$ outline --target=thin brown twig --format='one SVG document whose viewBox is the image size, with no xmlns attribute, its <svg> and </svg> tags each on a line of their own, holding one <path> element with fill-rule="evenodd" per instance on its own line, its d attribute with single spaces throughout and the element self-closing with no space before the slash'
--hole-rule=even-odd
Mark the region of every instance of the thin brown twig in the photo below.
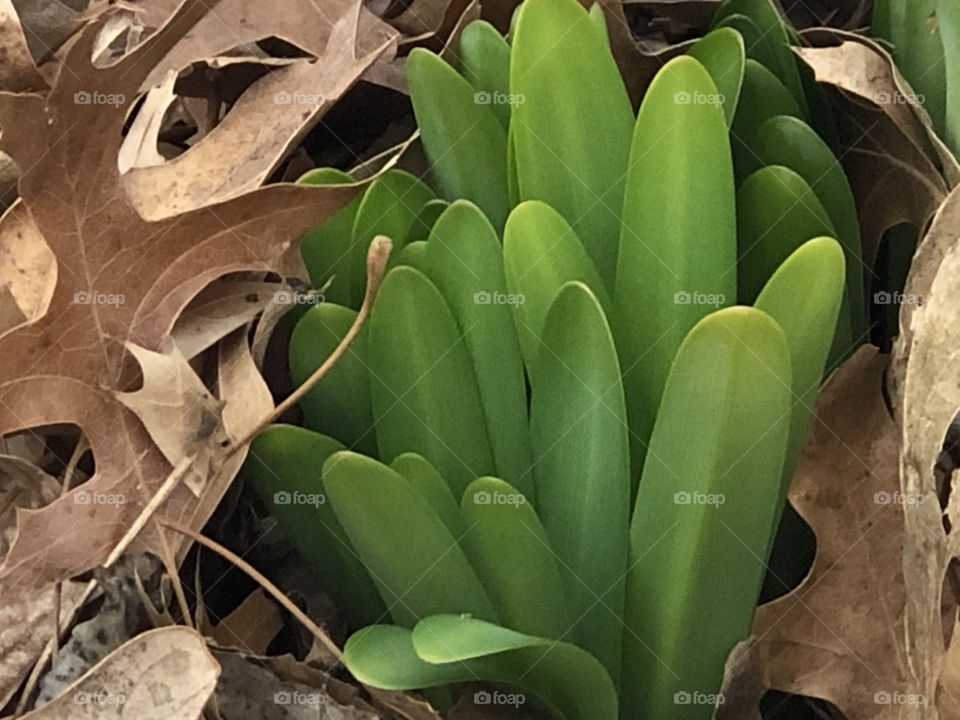
<svg viewBox="0 0 960 720">
<path fill-rule="evenodd" d="M 261 432 L 302 399 L 317 382 L 324 377 L 344 354 L 359 332 L 369 315 L 385 273 L 388 259 L 392 246 L 390 239 L 380 234 L 373 240 L 368 251 L 366 263 L 367 281 L 364 299 L 355 321 L 339 344 L 331 354 L 310 377 L 244 436 L 233 444 L 227 453 L 227 457 L 248 445 Z"/>
<path fill-rule="evenodd" d="M 294 617 L 306 627 L 337 660 L 341 658 L 342 652 L 325 631 L 315 623 L 275 585 L 254 567 L 227 548 L 181 524 L 170 521 L 162 520 L 161 523 L 167 527 L 188 537 L 197 543 L 216 553 L 239 568 L 261 586 Z"/>
</svg>

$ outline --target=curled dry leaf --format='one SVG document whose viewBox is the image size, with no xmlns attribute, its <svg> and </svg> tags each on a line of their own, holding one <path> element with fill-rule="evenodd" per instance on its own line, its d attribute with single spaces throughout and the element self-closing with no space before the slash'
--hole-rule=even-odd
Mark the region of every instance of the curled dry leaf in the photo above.
<svg viewBox="0 0 960 720">
<path fill-rule="evenodd" d="M 133 203 L 144 217 L 156 220 L 231 198 L 260 186 L 301 139 L 380 56 L 393 45 L 396 33 L 365 9 L 360 0 L 326 0 L 321 4 L 308 0 L 287 0 L 277 3 L 222 1 L 206 21 L 202 21 L 157 66 L 166 73 L 182 69 L 193 61 L 218 55 L 237 44 L 277 36 L 316 56 L 273 69 L 248 88 L 223 119 L 202 141 L 171 161 L 144 167 L 133 167 L 123 178 Z M 156 123 L 129 141 L 135 146 L 156 146 Z M 131 167 L 144 150 L 130 149 L 124 163 Z M 168 75 L 153 73 L 147 81 L 161 83 Z M 167 96 L 160 92 L 154 102 L 162 107 Z M 235 31 L 224 33 L 224 26 Z"/>
<path fill-rule="evenodd" d="M 795 52 L 814 70 L 817 81 L 837 86 L 877 106 L 894 121 L 900 131 L 920 148 L 932 148 L 936 153 L 951 187 L 960 182 L 960 164 L 946 145 L 934 131 L 932 123 L 923 106 L 923 99 L 915 93 L 897 69 L 890 55 L 874 41 L 861 35 L 835 30 L 815 30 L 803 34 L 805 38 L 815 44 L 840 41 L 840 45 L 824 47 L 798 47 Z"/>
<path fill-rule="evenodd" d="M 885 230 L 905 221 L 922 230 L 946 197 L 950 187 L 960 180 L 960 165 L 935 133 L 921 104 L 896 69 L 889 55 L 878 44 L 860 36 L 839 31 L 813 30 L 804 33 L 804 39 L 824 47 L 802 47 L 795 50 L 813 70 L 818 81 L 838 88 L 854 101 L 844 105 L 839 119 L 850 146 L 840 154 L 854 191 L 860 219 L 864 261 L 871 268 Z M 934 158 L 943 165 L 943 173 L 936 165 Z"/>
<path fill-rule="evenodd" d="M 199 634 L 181 625 L 146 632 L 130 640 L 103 660 L 51 702 L 23 716 L 23 720 L 74 720 L 78 717 L 105 719 L 136 718 L 140 720 L 198 720 L 217 683 L 220 668 Z"/>
<path fill-rule="evenodd" d="M 66 578 L 103 562 L 139 518 L 145 506 L 171 473 L 171 465 L 136 413 L 120 401 L 115 393 L 129 390 L 135 362 L 125 348 L 134 345 L 157 353 L 184 307 L 207 285 L 230 272 L 253 271 L 297 275 L 300 261 L 295 239 L 349 202 L 357 188 L 274 185 L 158 222 L 145 221 L 127 199 L 117 167 L 117 151 L 125 116 L 147 74 L 209 9 L 207 1 L 187 0 L 170 22 L 117 64 L 97 69 L 88 62 L 100 25 L 87 26 L 72 43 L 55 86 L 46 94 L 0 94 L 0 145 L 27 169 L 20 181 L 21 200 L 56 258 L 57 283 L 48 308 L 41 318 L 0 335 L 0 434 L 56 423 L 74 423 L 83 430 L 95 455 L 96 471 L 83 490 L 126 501 L 77 504 L 72 492 L 40 510 L 20 513 L 18 536 L 0 568 L 0 591 L 15 581 L 36 586 Z M 217 469 L 218 482 L 208 484 L 202 502 L 182 483 L 173 487 L 159 515 L 200 527 L 230 480 L 225 478 L 243 455 L 237 452 L 224 469 L 211 454 L 208 467 Z M 141 536 L 142 549 L 163 551 L 151 526 Z M 108 96 L 113 102 L 85 102 Z"/>
<path fill-rule="evenodd" d="M 275 301 L 277 293 L 287 289 L 284 285 L 265 281 L 224 279 L 207 287 L 194 299 L 177 320 L 172 335 L 179 351 L 186 359 L 191 359 L 234 331 L 249 324 L 262 313 L 276 305 Z"/>
<path fill-rule="evenodd" d="M 898 382 L 896 388 L 900 412 L 903 447 L 900 460 L 904 496 L 922 498 L 924 502 L 906 506 L 907 541 L 903 564 L 911 571 L 907 576 L 907 645 L 918 659 L 925 690 L 931 697 L 936 687 L 937 673 L 933 670 L 944 651 L 942 614 L 944 578 L 952 558 L 960 554 L 960 494 L 955 491 L 954 476 L 939 477 L 936 469 L 950 427 L 960 410 L 960 385 L 957 370 L 960 359 L 960 241 L 960 191 L 955 191 L 941 209 L 915 258 L 904 298 L 911 304 L 901 310 L 901 335 L 895 353 Z M 940 498 L 946 498 L 946 514 L 941 511 Z"/>
<path fill-rule="evenodd" d="M 882 698 L 919 693 L 903 646 L 904 568 L 901 562 L 904 539 L 903 505 L 898 482 L 898 431 L 885 406 L 882 388 L 887 359 L 873 348 L 863 348 L 831 375 L 816 405 L 813 422 L 790 489 L 791 502 L 817 535 L 817 555 L 808 575 L 794 591 L 759 608 L 752 630 L 756 638 L 751 654 L 759 653 L 767 687 L 829 700 L 848 717 L 863 720 L 897 719 L 903 703 L 884 703 Z"/>
</svg>

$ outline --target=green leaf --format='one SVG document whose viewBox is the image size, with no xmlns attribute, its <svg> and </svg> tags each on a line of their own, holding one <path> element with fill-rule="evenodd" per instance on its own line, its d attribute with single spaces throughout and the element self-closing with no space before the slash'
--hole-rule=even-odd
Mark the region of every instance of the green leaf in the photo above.
<svg viewBox="0 0 960 720">
<path fill-rule="evenodd" d="M 486 431 L 495 461 L 495 474 L 518 486 L 527 495 L 533 498 L 526 390 L 520 348 L 513 322 L 504 272 L 501 244 L 494 228 L 480 210 L 470 202 L 462 200 L 453 203 L 438 220 L 427 243 L 423 268 L 444 297 L 465 340 L 485 417 Z"/>
<path fill-rule="evenodd" d="M 509 210 L 506 183 L 506 132 L 498 120 L 489 102 L 484 102 L 483 91 L 475 91 L 472 85 L 437 55 L 422 48 L 416 48 L 410 52 L 406 62 L 408 86 L 423 145 L 442 195 L 450 202 L 464 197 L 479 205 L 498 229 L 502 227 Z"/>
<path fill-rule="evenodd" d="M 609 47 L 584 8 L 575 0 L 527 0 L 521 7 L 511 54 L 510 85 L 518 103 L 514 108 L 511 122 L 521 200 L 541 200 L 551 205 L 572 224 L 609 288 L 612 284 L 616 265 L 619 222 L 633 117 L 629 98 Z"/>
<path fill-rule="evenodd" d="M 420 209 L 415 219 L 408 230 L 404 244 L 403 249 L 412 242 L 419 242 L 428 237 L 433 226 L 440 216 L 449 205 L 447 201 L 439 199 L 433 199 L 424 204 Z"/>
<path fill-rule="evenodd" d="M 385 607 L 368 573 L 353 551 L 326 497 L 322 479 L 323 463 L 332 455 L 344 449 L 343 445 L 329 437 L 295 426 L 275 424 L 256 437 L 241 472 L 242 481 L 252 486 L 277 520 L 284 534 L 320 574 L 325 588 L 333 597 L 353 628 L 373 622 L 385 616 Z"/>
<path fill-rule="evenodd" d="M 486 592 L 450 531 L 424 497 L 400 474 L 375 460 L 350 452 L 341 452 L 330 457 L 323 466 L 323 478 L 329 500 L 339 520 L 363 564 L 368 568 L 394 621 L 409 628 L 419 619 L 438 612 L 468 613 L 495 621 L 496 614 Z"/>
<path fill-rule="evenodd" d="M 454 536 L 460 538 L 463 534 L 464 528 L 461 522 L 459 506 L 448 485 L 436 469 L 423 457 L 415 453 L 405 453 L 394 459 L 390 467 L 405 478 L 409 483 L 428 503 Z"/>
<path fill-rule="evenodd" d="M 386 690 L 409 690 L 436 687 L 449 684 L 475 681 L 479 675 L 476 670 L 464 663 L 435 664 L 426 662 L 417 655 L 412 642 L 411 630 L 391 625 L 375 625 L 359 630 L 350 637 L 345 644 L 342 661 L 355 678 L 363 684 Z"/>
<path fill-rule="evenodd" d="M 359 195 L 348 205 L 326 221 L 303 236 L 301 243 L 301 252 L 313 286 L 320 289 L 332 278 L 334 279 L 324 294 L 329 302 L 347 305 L 351 303 L 351 271 L 349 261 L 352 255 L 351 244 L 351 232 L 361 200 Z M 348 184 L 355 181 L 348 174 L 333 168 L 318 168 L 309 171 L 298 179 L 297 184 L 306 185 L 327 185 Z"/>
<path fill-rule="evenodd" d="M 622 627 L 619 619 L 623 606 L 623 583 L 627 553 L 626 543 L 630 486 L 629 445 L 626 412 L 616 351 L 608 324 L 596 296 L 584 284 L 575 282 L 563 287 L 549 311 L 541 336 L 542 346 L 531 372 L 531 433 L 535 460 L 534 471 L 538 507 L 551 545 L 559 559 L 571 616 L 578 621 L 571 631 L 572 640 L 598 658 L 618 682 Z"/>
<path fill-rule="evenodd" d="M 541 522 L 529 500 L 513 486 L 497 478 L 484 477 L 476 480 L 467 487 L 461 502 L 462 525 L 469 529 L 462 538 L 463 549 L 484 585 L 503 624 L 517 631 L 555 639 L 563 637 L 571 625 L 555 556 Z"/>
<path fill-rule="evenodd" d="M 944 54 L 944 67 L 946 94 L 945 100 L 944 135 L 947 143 L 956 155 L 960 155 L 960 4 L 952 0 L 940 0 L 937 12 L 936 20 Z"/>
<path fill-rule="evenodd" d="M 373 406 L 378 445 L 382 458 L 388 463 L 403 452 L 417 452 L 435 466 L 457 497 L 474 478 L 495 473 L 494 456 L 488 439 L 485 416 L 465 338 L 439 290 L 421 271 L 402 265 L 390 271 L 382 284 L 369 321 L 370 362 Z"/>
<path fill-rule="evenodd" d="M 741 36 L 744 42 L 746 57 L 755 61 L 766 67 L 776 66 L 777 61 L 773 38 L 767 38 L 750 18 L 742 14 L 734 13 L 724 17 L 714 24 L 716 28 L 726 27 L 736 30 Z"/>
<path fill-rule="evenodd" d="M 766 121 L 757 132 L 754 148 L 764 165 L 784 165 L 799 174 L 813 190 L 827 212 L 843 249 L 846 260 L 846 290 L 852 328 L 858 337 L 866 330 L 863 267 L 859 223 L 853 194 L 842 167 L 826 143 L 804 122 L 794 117 L 778 116 Z"/>
<path fill-rule="evenodd" d="M 509 84 L 510 46 L 494 26 L 483 20 L 476 20 L 465 26 L 460 39 L 463 74 L 476 91 L 485 93 L 493 100 L 500 98 L 506 100 L 510 94 Z M 491 102 L 493 112 L 506 131 L 510 123 L 511 109 L 509 102 Z"/>
<path fill-rule="evenodd" d="M 603 6 L 599 3 L 593 3 L 588 10 L 590 20 L 594 23 L 596 29 L 602 40 L 609 46 L 609 33 L 605 14 Z"/>
<path fill-rule="evenodd" d="M 786 259 L 805 242 L 816 237 L 838 237 L 828 214 L 814 192 L 801 176 L 789 168 L 773 165 L 757 171 L 746 180 L 738 191 L 739 299 L 743 304 L 753 304 L 762 288 Z M 828 365 L 834 366 L 850 353 L 854 346 L 849 297 L 845 294 Z"/>
<path fill-rule="evenodd" d="M 526 201 L 515 208 L 509 217 L 504 232 L 503 252 L 507 286 L 509 293 L 524 300 L 512 306 L 522 353 L 528 368 L 533 366 L 540 347 L 540 335 L 550 307 L 563 285 L 571 281 L 582 281 L 598 298 L 606 312 L 611 306 L 606 290 L 597 270 L 575 232 L 561 215 L 548 205 L 537 201 Z"/>
<path fill-rule="evenodd" d="M 893 46 L 893 56 L 898 69 L 916 93 L 923 96 L 923 106 L 929 114 L 935 126 L 942 134 L 945 126 L 948 88 L 946 61 L 944 48 L 957 40 L 945 34 L 941 24 L 945 19 L 949 28 L 951 16 L 949 9 L 944 12 L 947 4 L 937 0 L 879 0 L 875 9 L 875 19 L 878 13 L 881 21 L 873 26 L 873 34 L 890 42 Z"/>
<path fill-rule="evenodd" d="M 464 649 L 465 642 L 477 642 L 477 648 L 491 652 L 485 656 L 445 663 L 429 663 L 417 655 L 411 631 L 392 626 L 378 625 L 358 631 L 347 641 L 344 651 L 344 663 L 357 679 L 366 684 L 386 689 L 401 690 L 480 680 L 514 685 L 547 705 L 559 720 L 617 720 L 617 699 L 612 683 L 600 664 L 589 654 L 573 645 L 524 635 L 470 618 L 437 616 L 422 620 L 415 631 L 423 651 L 440 651 L 446 656 L 445 646 Z"/>
<path fill-rule="evenodd" d="M 733 123 L 743 81 L 745 60 L 745 47 L 743 37 L 734 28 L 722 27 L 714 30 L 691 46 L 688 53 L 702 64 L 709 73 L 723 100 L 723 105 L 728 127 Z"/>
<path fill-rule="evenodd" d="M 724 0 L 717 12 L 715 19 L 716 23 L 731 15 L 743 15 L 751 19 L 760 31 L 762 41 L 768 46 L 763 52 L 763 58 L 770 57 L 774 60 L 768 67 L 788 89 L 800 107 L 805 117 L 809 115 L 806 99 L 806 92 L 800 76 L 797 59 L 790 46 L 793 40 L 790 30 L 781 18 L 780 13 L 770 0 Z"/>
<path fill-rule="evenodd" d="M 424 259 L 426 252 L 427 240 L 418 240 L 420 241 L 411 242 L 404 246 L 399 252 L 391 256 L 391 262 L 394 267 L 405 265 L 424 271 Z"/>
<path fill-rule="evenodd" d="M 763 164 L 753 146 L 760 127 L 770 118 L 778 116 L 788 116 L 803 118 L 800 109 L 793 97 L 782 83 L 768 70 L 754 60 L 748 59 L 745 65 L 745 72 L 740 101 L 731 131 L 731 141 L 738 185 L 753 172 L 761 168 Z"/>
<path fill-rule="evenodd" d="M 765 167 L 749 176 L 737 192 L 739 259 L 739 301 L 744 304 L 752 304 L 767 281 L 786 259 L 806 241 L 820 236 L 837 237 L 828 214 L 814 192 L 803 178 L 793 170 L 779 165 Z"/>
<path fill-rule="evenodd" d="M 632 465 L 638 475 L 660 398 L 675 352 L 689 329 L 708 312 L 734 301 L 736 290 L 736 232 L 734 182 L 726 122 L 722 107 L 712 100 L 717 97 L 716 87 L 704 67 L 692 57 L 682 56 L 671 61 L 659 71 L 647 91 L 637 119 L 623 211 L 614 318 L 630 420 Z"/>
<path fill-rule="evenodd" d="M 765 558 L 779 511 L 779 491 L 789 420 L 791 372 L 788 345 L 782 331 L 768 315 L 752 308 L 737 307 L 720 310 L 701 321 L 684 340 L 670 374 L 653 434 L 631 525 L 631 562 L 628 584 L 624 665 L 632 673 L 623 683 L 624 717 L 664 720 L 709 720 L 714 712 L 711 703 L 677 704 L 677 694 L 715 695 L 719 690 L 725 662 L 734 645 L 747 637 L 764 572 Z"/>
<path fill-rule="evenodd" d="M 416 177 L 404 171 L 393 169 L 383 174 L 369 187 L 359 206 L 352 231 L 352 242 L 348 264 L 350 278 L 351 298 L 350 307 L 359 311 L 366 288 L 366 257 L 370 244 L 377 235 L 385 235 L 393 241 L 393 253 L 399 252 L 422 208 L 427 202 L 435 198 L 433 191 Z"/>
<path fill-rule="evenodd" d="M 469 617 L 438 615 L 422 620 L 413 630 L 412 639 L 415 650 L 420 657 L 433 662 L 466 662 L 485 657 L 504 668 L 511 668 L 518 679 L 514 683 L 543 699 L 563 718 L 576 719 L 614 720 L 617 716 L 617 702 L 614 687 L 604 669 L 593 657 L 576 646 L 520 633 Z"/>
<path fill-rule="evenodd" d="M 377 450 L 371 402 L 366 328 L 361 328 L 357 336 L 337 363 L 311 389 L 300 402 L 306 427 L 333 437 L 351 448 L 369 455 L 377 455 Z M 302 385 L 333 352 L 355 321 L 357 312 L 328 302 L 309 309 L 297 323 L 290 338 L 289 359 L 292 380 L 297 386 Z"/>
<path fill-rule="evenodd" d="M 790 351 L 792 374 L 792 414 L 780 495 L 781 506 L 785 503 L 797 457 L 804 440 L 831 346 L 843 295 L 844 265 L 843 252 L 836 240 L 829 238 L 816 238 L 805 243 L 790 255 L 772 276 L 756 300 L 755 307 L 769 314 L 784 332 Z"/>
</svg>

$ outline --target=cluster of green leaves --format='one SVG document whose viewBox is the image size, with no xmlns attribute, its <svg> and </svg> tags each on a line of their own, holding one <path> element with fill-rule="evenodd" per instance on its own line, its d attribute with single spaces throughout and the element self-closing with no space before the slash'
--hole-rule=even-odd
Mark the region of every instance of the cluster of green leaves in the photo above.
<svg viewBox="0 0 960 720">
<path fill-rule="evenodd" d="M 916 99 L 927 111 L 936 130 L 955 153 L 960 154 L 960 4 L 953 0 L 875 0 L 872 28 L 872 34 L 889 42 L 893 47 L 893 56 L 899 69 L 918 95 Z"/>
<path fill-rule="evenodd" d="M 525 0 L 508 41 L 487 23 L 475 22 L 463 31 L 460 72 L 426 50 L 411 53 L 407 68 L 413 104 L 440 198 L 413 176 L 394 170 L 377 179 L 362 197 L 304 240 L 304 254 L 316 284 L 332 279 L 328 302 L 303 314 L 290 341 L 291 374 L 300 383 L 330 354 L 354 321 L 363 290 L 362 257 L 375 233 L 394 238 L 396 252 L 367 325 L 338 364 L 302 402 L 305 428 L 275 425 L 255 440 L 245 471 L 302 552 L 314 561 L 356 632 L 346 644 L 344 662 L 360 681 L 386 689 L 441 688 L 478 680 L 512 684 L 565 720 L 710 718 L 710 704 L 682 704 L 717 693 L 727 653 L 747 634 L 795 460 L 828 356 L 843 354 L 863 321 L 859 245 L 849 188 L 829 147 L 806 123 L 814 91 L 788 49 L 791 36 L 767 0 L 731 0 L 720 8 L 716 30 L 658 72 L 635 118 L 608 44 L 602 13 L 584 10 L 576 0 Z M 321 169 L 304 181 L 343 182 L 349 177 Z"/>
</svg>

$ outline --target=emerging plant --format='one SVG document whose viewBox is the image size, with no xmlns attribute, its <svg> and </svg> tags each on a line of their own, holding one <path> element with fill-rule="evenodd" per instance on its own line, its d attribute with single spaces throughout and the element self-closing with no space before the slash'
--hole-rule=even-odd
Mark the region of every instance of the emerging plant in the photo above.
<svg viewBox="0 0 960 720">
<path fill-rule="evenodd" d="M 314 283 L 332 281 L 327 303 L 311 309 L 299 320 L 290 342 L 291 375 L 300 383 L 331 353 L 353 323 L 363 290 L 362 256 L 375 233 L 393 237 L 397 251 L 370 318 L 346 354 L 302 403 L 306 428 L 277 425 L 256 439 L 245 471 L 304 554 L 315 561 L 354 629 L 343 660 L 361 682 L 389 689 L 435 688 L 429 697 L 442 707 L 456 684 L 481 680 L 514 685 L 566 720 L 709 718 L 731 647 L 746 637 L 797 455 L 828 355 L 843 356 L 864 322 L 856 220 L 846 181 L 829 147 L 808 125 L 797 98 L 812 94 L 787 47 L 790 36 L 767 1 L 725 3 L 716 30 L 657 73 L 635 119 L 596 8 L 588 13 L 574 0 L 526 0 L 515 20 L 511 45 L 485 22 L 472 23 L 462 34 L 462 75 L 435 55 L 416 49 L 407 60 L 411 98 L 442 199 L 406 172 L 389 171 L 361 198 L 303 241 Z M 756 27 L 761 52 L 793 86 L 746 54 L 742 33 Z M 330 184 L 350 177 L 321 169 L 304 181 Z"/>
</svg>

